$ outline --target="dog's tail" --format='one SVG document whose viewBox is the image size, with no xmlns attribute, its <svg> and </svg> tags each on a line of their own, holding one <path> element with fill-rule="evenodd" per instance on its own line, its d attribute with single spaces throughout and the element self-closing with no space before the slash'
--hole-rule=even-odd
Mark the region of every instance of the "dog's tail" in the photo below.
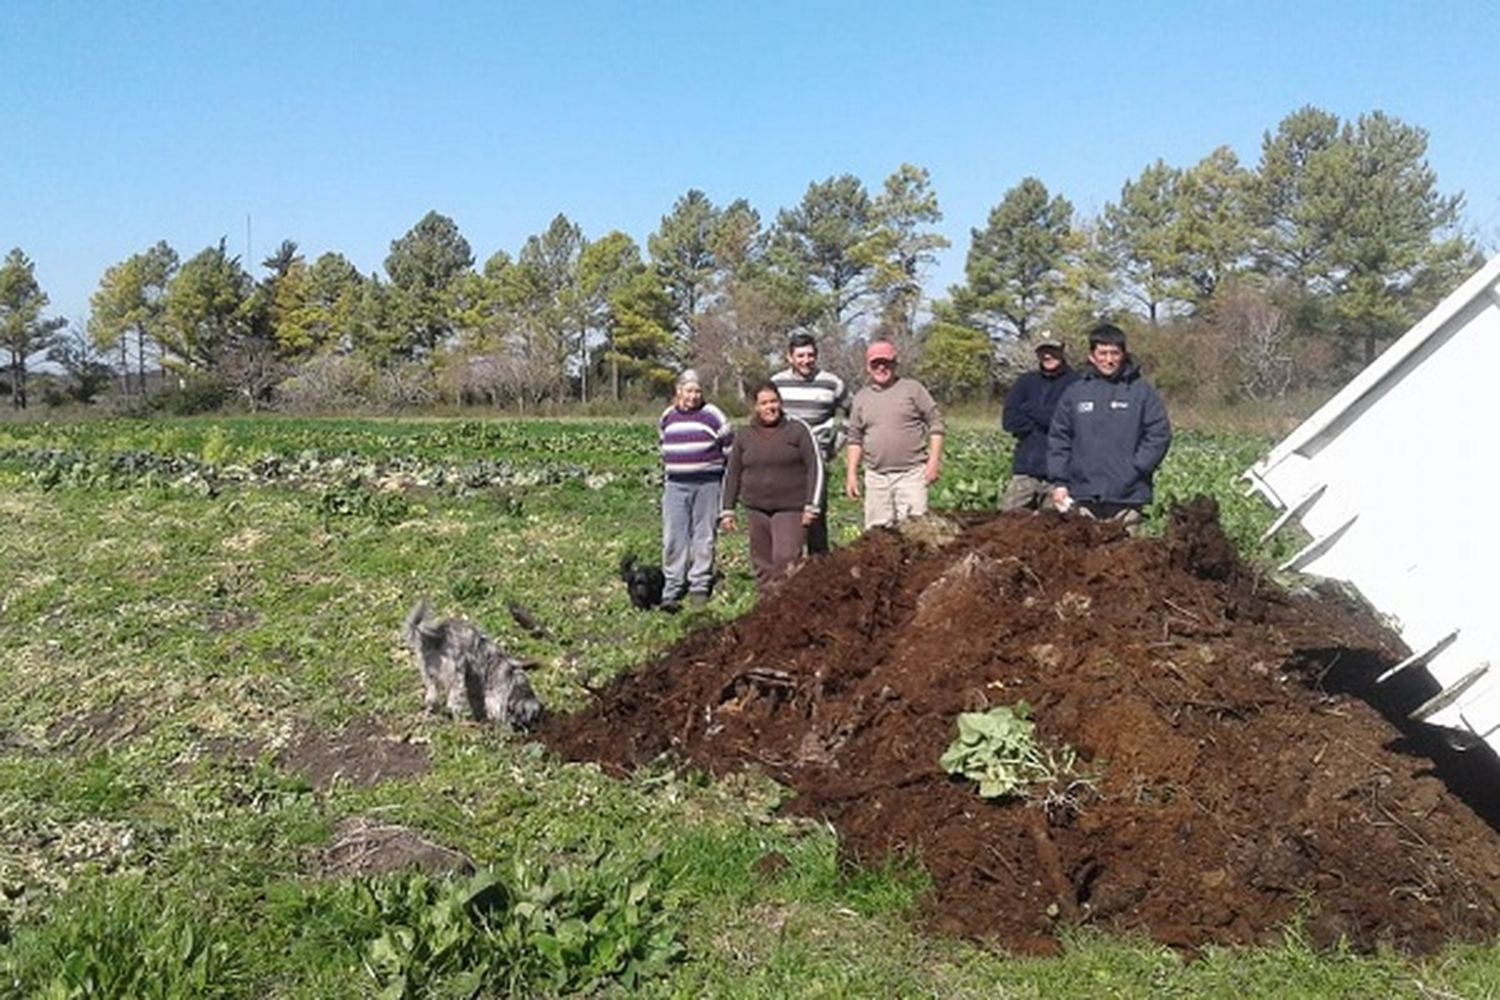
<svg viewBox="0 0 1500 1000">
<path fill-rule="evenodd" d="M 413 608 L 406 618 L 403 624 L 402 633 L 408 645 L 415 647 L 419 644 L 424 636 L 431 636 L 436 631 L 431 620 L 431 609 L 428 601 L 424 596 Z"/>
</svg>

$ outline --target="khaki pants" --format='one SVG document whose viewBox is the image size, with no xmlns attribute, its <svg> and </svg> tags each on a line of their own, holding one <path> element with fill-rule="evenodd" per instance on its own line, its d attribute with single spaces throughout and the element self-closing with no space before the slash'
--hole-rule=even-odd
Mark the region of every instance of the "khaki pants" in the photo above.
<svg viewBox="0 0 1500 1000">
<path fill-rule="evenodd" d="M 864 525 L 866 529 L 893 524 L 901 520 L 926 515 L 928 508 L 928 493 L 924 466 L 919 465 L 909 469 L 884 471 L 865 468 L 864 473 Z"/>
<path fill-rule="evenodd" d="M 1003 512 L 1027 509 L 1032 510 L 1051 510 L 1055 509 L 1050 496 L 1052 485 L 1046 480 L 1031 476 L 1018 474 L 1013 476 L 1002 493 L 999 508 Z"/>
</svg>

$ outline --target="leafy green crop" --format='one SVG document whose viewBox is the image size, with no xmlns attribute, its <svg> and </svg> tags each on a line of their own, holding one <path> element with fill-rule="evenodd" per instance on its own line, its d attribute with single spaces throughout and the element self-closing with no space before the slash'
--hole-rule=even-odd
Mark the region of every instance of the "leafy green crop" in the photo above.
<svg viewBox="0 0 1500 1000">
<path fill-rule="evenodd" d="M 947 773 L 960 775 L 978 782 L 980 795 L 986 799 L 1022 794 L 1030 784 L 1050 784 L 1072 772 L 1075 762 L 1074 751 L 1065 747 L 1057 753 L 1042 748 L 1037 742 L 1029 705 L 1022 700 L 1015 706 L 997 706 L 984 713 L 962 713 L 957 717 L 958 736 L 940 758 L 940 765 Z"/>
<path fill-rule="evenodd" d="M 398 523 L 414 513 L 414 507 L 400 494 L 388 491 L 372 490 L 364 486 L 358 478 L 350 478 L 341 483 L 328 487 L 319 495 L 318 508 L 325 517 L 344 517 L 357 516 L 370 517 L 376 524 L 387 525 Z"/>
<path fill-rule="evenodd" d="M 601 857 L 581 868 L 518 866 L 508 882 L 491 870 L 464 879 L 440 881 L 419 874 L 353 883 L 351 907 L 368 915 L 373 931 L 364 946 L 364 964 L 385 999 L 428 996 L 441 984 L 443 991 L 469 995 L 485 989 L 513 995 L 550 991 L 565 993 L 594 990 L 611 982 L 631 988 L 662 970 L 681 953 L 671 910 L 641 866 L 623 866 Z"/>
</svg>

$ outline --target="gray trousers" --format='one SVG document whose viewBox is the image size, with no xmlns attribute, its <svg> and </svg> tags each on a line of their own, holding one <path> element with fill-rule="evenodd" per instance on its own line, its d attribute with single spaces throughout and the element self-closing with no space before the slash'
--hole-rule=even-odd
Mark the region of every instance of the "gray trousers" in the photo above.
<svg viewBox="0 0 1500 1000">
<path fill-rule="evenodd" d="M 1051 500 L 1051 485 L 1047 480 L 1017 473 L 1010 480 L 1001 495 L 999 509 L 1003 512 L 1026 509 L 1035 510 L 1053 510 L 1054 506 Z"/>
<path fill-rule="evenodd" d="M 662 502 L 664 599 L 675 600 L 690 592 L 705 595 L 710 593 L 713 581 L 716 537 L 721 498 L 722 480 L 686 481 L 666 479 Z"/>
</svg>

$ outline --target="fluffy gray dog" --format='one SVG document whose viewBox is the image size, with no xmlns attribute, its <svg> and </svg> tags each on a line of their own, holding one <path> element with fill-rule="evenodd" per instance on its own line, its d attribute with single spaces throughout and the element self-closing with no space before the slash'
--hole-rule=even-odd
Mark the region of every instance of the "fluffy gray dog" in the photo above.
<svg viewBox="0 0 1500 1000">
<path fill-rule="evenodd" d="M 425 710 L 434 712 L 444 705 L 449 715 L 457 719 L 467 710 L 474 720 L 500 722 L 513 729 L 530 729 L 542 720 L 543 708 L 526 677 L 522 662 L 509 656 L 473 624 L 459 618 L 435 619 L 425 598 L 414 607 L 403 625 L 403 637 L 412 651 L 423 680 Z"/>
</svg>

